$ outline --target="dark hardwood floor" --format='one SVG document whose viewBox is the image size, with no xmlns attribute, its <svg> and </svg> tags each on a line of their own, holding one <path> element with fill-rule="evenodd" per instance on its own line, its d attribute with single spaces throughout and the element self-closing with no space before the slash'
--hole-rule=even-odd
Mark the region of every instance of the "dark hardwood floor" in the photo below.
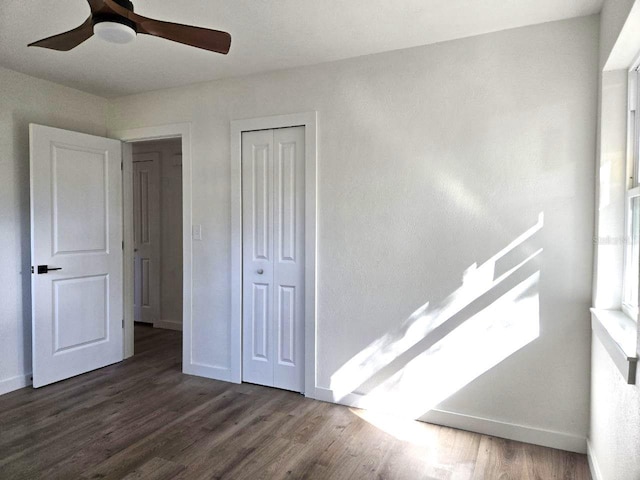
<svg viewBox="0 0 640 480">
<path fill-rule="evenodd" d="M 298 394 L 247 384 L 237 385 L 180 374 L 180 332 L 136 326 L 136 355 L 127 361 L 36 390 L 26 388 L 0 397 L 0 479 L 14 480 L 25 479 L 274 479 L 278 478 L 357 479 L 515 479 L 519 480 L 590 479 L 585 456 L 417 422 L 369 421 L 362 418 L 363 412 L 345 407 L 306 399 Z"/>
</svg>

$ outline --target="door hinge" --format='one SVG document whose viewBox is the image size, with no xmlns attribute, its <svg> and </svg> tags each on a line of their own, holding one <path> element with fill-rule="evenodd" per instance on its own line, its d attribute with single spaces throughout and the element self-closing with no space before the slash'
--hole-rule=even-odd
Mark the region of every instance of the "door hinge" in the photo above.
<svg viewBox="0 0 640 480">
<path fill-rule="evenodd" d="M 121 171 L 123 171 L 123 162 L 121 162 Z"/>
<path fill-rule="evenodd" d="M 34 266 L 31 266 L 31 272 L 33 275 L 34 271 Z"/>
<path fill-rule="evenodd" d="M 125 323 L 123 318 L 122 320 L 122 327 L 124 330 L 125 327 Z"/>
<path fill-rule="evenodd" d="M 124 241 L 122 241 L 122 250 L 124 250 Z"/>
</svg>

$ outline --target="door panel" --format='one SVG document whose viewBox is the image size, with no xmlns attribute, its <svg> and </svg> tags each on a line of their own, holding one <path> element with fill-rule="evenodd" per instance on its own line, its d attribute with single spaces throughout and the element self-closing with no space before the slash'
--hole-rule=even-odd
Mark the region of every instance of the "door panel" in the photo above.
<svg viewBox="0 0 640 480">
<path fill-rule="evenodd" d="M 243 233 L 244 239 L 243 258 L 243 381 L 273 386 L 273 348 L 272 333 L 273 311 L 272 307 L 273 277 L 273 229 L 271 229 L 273 213 L 273 134 L 269 131 L 243 133 L 242 163 L 244 212 L 243 217 Z"/>
<path fill-rule="evenodd" d="M 55 354 L 62 351 L 107 340 L 108 322 L 109 279 L 107 275 L 99 275 L 95 276 L 53 280 L 54 301 L 53 301 Z M 81 321 L 84 319 L 90 319 L 90 321 Z"/>
<path fill-rule="evenodd" d="M 108 242 L 107 235 L 108 230 L 107 213 L 108 184 L 106 175 L 108 170 L 107 159 L 103 152 L 67 146 L 54 143 L 52 147 L 53 232 L 53 255 L 99 252 L 104 253 Z"/>
<path fill-rule="evenodd" d="M 271 211 L 272 207 L 271 196 L 272 171 L 271 166 L 271 159 L 272 153 L 270 145 L 254 145 L 251 157 L 251 171 L 252 184 L 251 188 L 253 192 L 251 204 L 252 205 L 253 229 L 253 239 L 250 241 L 253 246 L 254 260 L 264 260 L 269 261 L 271 258 L 271 247 L 272 241 L 269 228 L 271 220 Z"/>
<path fill-rule="evenodd" d="M 304 193 L 304 127 L 242 133 L 243 227 L 243 380 L 254 383 L 302 392 L 304 384 Z"/>
<path fill-rule="evenodd" d="M 123 353 L 122 336 L 122 222 L 121 145 L 119 141 L 36 125 L 30 125 L 31 212 L 32 260 L 35 269 L 32 278 L 33 345 L 33 386 L 39 387 L 122 360 Z M 59 269 L 39 274 L 38 265 Z"/>
<path fill-rule="evenodd" d="M 282 365 L 294 366 L 296 360 L 295 337 L 296 331 L 295 324 L 296 314 L 295 310 L 296 304 L 296 289 L 292 286 L 279 286 L 279 295 L 277 309 L 279 314 L 278 317 L 278 363 Z"/>
<path fill-rule="evenodd" d="M 152 324 L 160 320 L 160 172 L 160 158 L 159 153 L 142 153 L 133 155 L 134 245 L 134 321 Z"/>
<path fill-rule="evenodd" d="M 269 327 L 270 317 L 269 311 L 270 309 L 269 301 L 270 293 L 269 284 L 258 284 L 254 283 L 251 301 L 253 308 L 251 315 L 253 340 L 252 345 L 252 360 L 257 361 L 269 361 L 268 346 Z"/>
<path fill-rule="evenodd" d="M 296 246 L 296 225 L 297 221 L 296 214 L 296 170 L 301 170 L 296 168 L 296 144 L 291 142 L 276 144 L 279 154 L 277 169 L 278 222 L 279 220 L 278 238 L 279 250 L 279 262 L 291 261 L 295 262 Z"/>
<path fill-rule="evenodd" d="M 276 387 L 302 392 L 304 388 L 304 178 L 304 126 L 274 130 L 275 178 L 276 215 L 274 216 L 275 250 L 278 254 L 275 259 L 274 278 L 274 285 L 277 290 L 277 300 L 274 304 L 276 322 L 277 356 L 274 368 L 274 379 Z"/>
</svg>

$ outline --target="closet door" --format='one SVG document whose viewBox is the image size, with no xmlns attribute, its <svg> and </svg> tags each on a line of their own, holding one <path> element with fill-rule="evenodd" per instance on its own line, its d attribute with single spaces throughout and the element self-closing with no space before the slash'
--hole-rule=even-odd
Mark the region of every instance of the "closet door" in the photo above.
<svg viewBox="0 0 640 480">
<path fill-rule="evenodd" d="M 242 144 L 243 231 L 243 381 L 302 392 L 304 385 L 304 148 L 304 126 L 284 129 L 249 132 L 243 133 Z"/>
<path fill-rule="evenodd" d="M 273 254 L 274 250 L 273 231 L 273 131 L 243 132 L 242 146 L 243 230 L 243 381 L 265 385 L 273 386 L 274 367 L 273 322 Z"/>
<path fill-rule="evenodd" d="M 304 391 L 304 178 L 304 127 L 291 128 L 274 130 L 274 154 L 275 158 L 274 173 L 274 251 L 274 327 L 275 339 L 274 387 L 297 391 Z"/>
</svg>

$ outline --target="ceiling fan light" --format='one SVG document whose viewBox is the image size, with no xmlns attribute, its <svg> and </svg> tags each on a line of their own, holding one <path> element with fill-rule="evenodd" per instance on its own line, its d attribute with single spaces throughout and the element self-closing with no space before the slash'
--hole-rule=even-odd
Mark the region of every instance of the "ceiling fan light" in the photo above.
<svg viewBox="0 0 640 480">
<path fill-rule="evenodd" d="M 132 42 L 136 37 L 136 31 L 132 28 L 126 25 L 115 22 L 106 21 L 95 24 L 94 29 L 95 34 L 102 39 L 108 42 L 118 44 L 126 44 Z"/>
</svg>

